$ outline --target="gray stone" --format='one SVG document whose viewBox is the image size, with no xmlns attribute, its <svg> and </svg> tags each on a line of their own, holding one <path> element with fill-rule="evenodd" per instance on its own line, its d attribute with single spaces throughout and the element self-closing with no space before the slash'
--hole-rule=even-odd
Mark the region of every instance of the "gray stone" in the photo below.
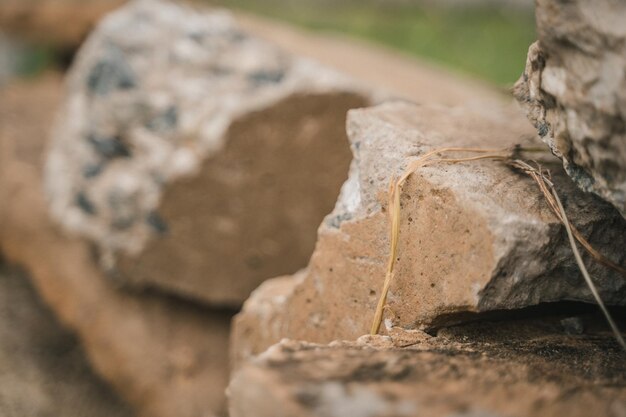
<svg viewBox="0 0 626 417">
<path fill-rule="evenodd" d="M 347 109 L 367 105 L 374 96 L 351 80 L 312 61 L 293 56 L 241 30 L 225 11 L 200 11 L 165 1 L 136 0 L 105 18 L 84 44 L 69 74 L 66 100 L 56 123 L 47 162 L 46 181 L 52 216 L 67 230 L 95 243 L 103 269 L 120 283 L 140 287 L 152 287 L 212 304 L 238 306 L 264 278 L 293 272 L 306 265 L 315 244 L 315 229 L 331 209 L 347 172 L 350 156 L 344 128 Z"/>
<path fill-rule="evenodd" d="M 525 71 L 515 87 L 515 95 L 525 108 L 531 121 L 554 154 L 561 158 L 568 174 L 584 191 L 592 191 L 611 203 L 626 217 L 626 24 L 626 5 L 623 1 L 603 0 L 591 2 L 580 0 L 566 2 L 557 0 L 538 0 L 536 10 L 538 35 L 539 41 L 530 47 Z"/>
<path fill-rule="evenodd" d="M 488 160 L 453 164 L 438 164 L 421 169 L 410 177 L 402 192 L 400 230 L 396 268 L 387 303 L 385 327 L 393 325 L 409 328 L 435 328 L 475 318 L 475 313 L 514 309 L 561 300 L 595 302 L 577 267 L 563 227 L 551 211 L 542 193 L 531 178 L 500 162 Z M 532 147 L 537 145 L 524 139 L 529 127 L 520 112 L 482 113 L 480 108 L 469 109 L 414 105 L 403 101 L 349 112 L 348 129 L 354 155 L 349 179 L 344 185 L 335 209 L 320 227 L 316 249 L 307 268 L 294 277 L 268 281 L 255 291 L 236 320 L 233 335 L 233 356 L 236 362 L 258 353 L 285 337 L 300 340 L 327 343 L 335 339 L 354 339 L 369 332 L 385 275 L 389 246 L 388 187 L 392 178 L 401 175 L 408 164 L 420 154 L 443 147 L 498 148 L 523 143 Z M 559 161 L 546 150 L 545 155 L 531 154 L 545 168 L 549 168 L 570 220 L 600 253 L 625 266 L 626 222 L 615 209 L 592 194 L 583 193 L 565 175 Z M 600 265 L 586 255 L 585 261 L 606 303 L 624 305 L 626 301 L 626 280 L 619 273 Z"/>
</svg>

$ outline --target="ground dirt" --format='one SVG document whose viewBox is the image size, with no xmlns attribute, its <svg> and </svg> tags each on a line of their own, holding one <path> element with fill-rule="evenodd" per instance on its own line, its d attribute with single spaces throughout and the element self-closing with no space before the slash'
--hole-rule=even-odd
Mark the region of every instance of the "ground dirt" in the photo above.
<svg viewBox="0 0 626 417">
<path fill-rule="evenodd" d="M 0 265 L 0 415 L 7 417 L 43 417 L 53 415 L 61 417 L 83 417 L 88 415 L 94 417 L 125 417 L 133 415 L 129 407 L 106 385 L 91 370 L 80 344 L 72 334 L 58 323 L 53 314 L 41 301 L 33 288 L 26 274 L 6 265 Z"/>
</svg>

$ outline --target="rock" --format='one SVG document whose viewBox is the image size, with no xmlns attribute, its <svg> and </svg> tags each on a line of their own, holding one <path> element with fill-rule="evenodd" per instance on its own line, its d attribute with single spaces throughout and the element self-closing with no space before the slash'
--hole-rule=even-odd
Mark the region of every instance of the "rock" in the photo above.
<svg viewBox="0 0 626 417">
<path fill-rule="evenodd" d="M 345 132 L 345 115 L 348 109 L 366 105 L 372 96 L 350 80 L 311 61 L 292 56 L 243 31 L 223 12 L 202 13 L 163 1 L 136 0 L 107 17 L 87 40 L 69 74 L 67 97 L 55 128 L 47 164 L 46 181 L 52 215 L 68 231 L 91 240 L 97 249 L 104 269 L 119 282 L 141 288 L 150 287 L 215 305 L 240 306 L 252 290 L 266 278 L 294 272 L 306 265 L 314 246 L 316 228 L 333 205 L 347 171 L 350 159 Z"/>
<path fill-rule="evenodd" d="M 45 138 L 52 119 L 52 111 L 60 101 L 62 91 L 59 76 L 9 85 L 0 101 L 0 182 L 0 251 L 9 262 L 21 265 L 28 273 L 36 290 L 55 313 L 62 324 L 77 335 L 94 369 L 142 416 L 161 417 L 189 417 L 222 416 L 226 412 L 224 391 L 228 378 L 227 348 L 231 312 L 206 309 L 179 299 L 148 293 L 135 294 L 122 291 L 103 275 L 94 258 L 92 249 L 88 242 L 62 233 L 49 218 L 41 178 L 43 151 L 47 144 Z"/>
<path fill-rule="evenodd" d="M 387 325 L 421 329 L 434 328 L 474 318 L 476 313 L 515 309 L 559 300 L 594 301 L 575 263 L 564 229 L 550 210 L 536 184 L 526 175 L 496 161 L 476 161 L 468 163 L 435 165 L 424 168 L 411 176 L 403 189 L 398 254 L 394 279 L 388 296 Z M 522 142 L 527 131 L 522 115 L 511 112 L 481 114 L 480 109 L 449 108 L 397 102 L 349 112 L 348 129 L 354 155 L 349 178 L 343 187 L 336 207 L 319 228 L 318 242 L 308 268 L 294 277 L 267 282 L 255 291 L 235 320 L 232 350 L 236 364 L 284 338 L 324 343 L 337 339 L 353 340 L 369 331 L 384 279 L 389 248 L 388 189 L 392 177 L 401 175 L 408 163 L 427 151 L 444 147 L 503 148 Z M 564 173 L 557 160 L 548 154 L 541 166 L 550 169 L 570 220 L 599 252 L 621 265 L 625 265 L 626 221 L 609 205 L 592 195 L 578 190 Z M 606 303 L 625 305 L 626 283 L 621 275 L 598 264 L 587 257 L 586 263 Z"/>
<path fill-rule="evenodd" d="M 229 386 L 230 417 L 280 417 L 295 416 L 336 417 L 348 415 L 358 417 L 405 417 L 456 416 L 474 417 L 535 416 L 586 416 L 590 415 L 621 416 L 626 408 L 626 356 L 609 332 L 605 331 L 584 337 L 566 335 L 559 331 L 559 321 L 541 319 L 533 321 L 489 322 L 450 329 L 434 338 L 419 332 L 404 332 L 404 338 L 382 336 L 364 337 L 355 342 L 333 342 L 329 346 L 285 340 L 273 346 L 234 375 Z"/>
<path fill-rule="evenodd" d="M 112 416 L 129 417 L 133 415 L 129 407 L 106 385 L 91 370 L 82 349 L 75 338 L 59 325 L 48 308 L 41 303 L 25 275 L 5 265 L 0 265 L 0 415 L 9 417 L 16 416 L 44 416 L 83 417 L 87 415 L 97 417 L 107 417 Z"/>
<path fill-rule="evenodd" d="M 584 191 L 592 191 L 611 203 L 626 217 L 626 71 L 626 25 L 626 2 L 603 0 L 591 3 L 579 0 L 567 2 L 555 0 L 538 0 L 536 9 L 538 37 L 539 41 L 530 47 L 525 72 L 515 86 L 515 95 L 525 108 L 529 118 L 554 154 L 561 158 L 568 174 Z"/>
<path fill-rule="evenodd" d="M 70 52 L 76 50 L 99 19 L 105 14 L 122 4 L 125 0 L 3 0 L 0 4 L 0 27 L 7 34 L 17 38 L 54 47 L 60 50 Z"/>
</svg>

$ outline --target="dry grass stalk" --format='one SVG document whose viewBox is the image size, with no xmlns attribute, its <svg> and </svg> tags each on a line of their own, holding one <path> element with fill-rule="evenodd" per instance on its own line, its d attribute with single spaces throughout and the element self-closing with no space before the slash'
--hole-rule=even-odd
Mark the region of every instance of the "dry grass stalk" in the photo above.
<svg viewBox="0 0 626 417">
<path fill-rule="evenodd" d="M 563 223 L 566 229 L 570 243 L 578 265 L 589 288 L 601 309 L 613 332 L 617 340 L 624 350 L 626 351 L 626 344 L 619 329 L 613 319 L 610 313 L 604 304 L 586 268 L 576 245 L 575 239 L 573 234 L 573 230 L 566 215 L 565 211 L 554 187 L 551 187 L 552 193 L 563 219 Z"/>
<path fill-rule="evenodd" d="M 590 244 L 575 227 L 571 225 L 562 206 L 555 188 L 550 178 L 549 172 L 544 172 L 539 165 L 535 168 L 520 159 L 514 159 L 514 155 L 520 152 L 535 152 L 544 150 L 531 148 L 527 149 L 521 148 L 491 149 L 447 147 L 434 150 L 427 153 L 410 163 L 402 176 L 398 179 L 392 178 L 389 191 L 389 211 L 391 220 L 390 239 L 391 243 L 385 279 L 371 328 L 371 334 L 375 335 L 379 332 L 390 286 L 393 279 L 399 235 L 400 209 L 400 199 L 402 187 L 410 176 L 419 169 L 435 163 L 457 163 L 481 160 L 491 160 L 502 161 L 520 170 L 530 176 L 537 184 L 554 214 L 565 227 L 578 265 L 589 288 L 600 307 L 621 346 L 626 350 L 626 344 L 619 330 L 602 300 L 582 261 L 576 242 L 577 240 L 597 262 L 617 271 L 626 277 L 626 270 L 601 254 L 596 250 Z M 439 155 L 448 152 L 463 152 L 480 154 L 476 156 L 461 158 L 434 158 Z"/>
<path fill-rule="evenodd" d="M 542 171 L 540 167 L 536 168 L 521 160 L 517 159 L 509 161 L 510 165 L 521 170 L 531 176 L 538 185 L 555 216 L 565 225 L 565 220 L 553 195 L 555 189 L 553 184 L 550 180 L 549 174 Z M 574 226 L 570 224 L 571 229 L 574 237 L 597 262 L 620 273 L 622 275 L 626 277 L 626 269 L 615 263 L 601 254 L 594 248 L 590 244 Z"/>
</svg>

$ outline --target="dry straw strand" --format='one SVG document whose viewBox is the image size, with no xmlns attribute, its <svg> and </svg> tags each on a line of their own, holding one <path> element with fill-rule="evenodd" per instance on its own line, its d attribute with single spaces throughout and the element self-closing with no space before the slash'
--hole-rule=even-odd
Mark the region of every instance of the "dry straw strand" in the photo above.
<svg viewBox="0 0 626 417">
<path fill-rule="evenodd" d="M 410 163 L 402 176 L 398 179 L 392 178 L 389 190 L 389 209 L 391 225 L 390 232 L 390 248 L 385 279 L 374 317 L 370 333 L 373 335 L 379 332 L 390 286 L 394 276 L 394 270 L 400 230 L 399 226 L 400 218 L 400 197 L 403 185 L 410 176 L 420 168 L 436 163 L 456 163 L 483 160 L 492 160 L 505 162 L 530 176 L 537 184 L 552 211 L 560 222 L 565 226 L 575 258 L 588 287 L 596 300 L 621 346 L 626 350 L 626 344 L 618 328 L 601 298 L 585 267 L 576 244 L 577 240 L 596 261 L 618 272 L 626 277 L 626 270 L 598 252 L 569 221 L 553 184 L 549 177 L 549 173 L 545 173 L 537 163 L 537 169 L 519 159 L 513 159 L 514 154 L 520 152 L 543 152 L 543 149 L 527 148 L 486 149 L 475 148 L 447 147 L 434 150 L 426 153 Z M 446 152 L 458 152 L 477 153 L 482 155 L 462 158 L 433 158 Z"/>
<path fill-rule="evenodd" d="M 563 222 L 567 232 L 570 243 L 578 265 L 588 286 L 611 328 L 618 342 L 625 351 L 626 349 L 626 344 L 619 329 L 613 319 L 610 313 L 606 307 L 602 299 L 586 268 L 576 245 L 576 242 L 568 219 L 559 197 L 554 187 L 552 187 L 552 193 L 555 199 L 564 221 Z"/>
</svg>

